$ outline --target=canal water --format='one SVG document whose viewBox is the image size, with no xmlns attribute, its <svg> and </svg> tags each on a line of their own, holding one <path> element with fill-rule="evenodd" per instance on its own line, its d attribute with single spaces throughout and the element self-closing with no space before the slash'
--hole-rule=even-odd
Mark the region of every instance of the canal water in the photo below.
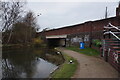
<svg viewBox="0 0 120 80">
<path fill-rule="evenodd" d="M 2 77 L 5 78 L 48 78 L 51 73 L 61 64 L 65 61 L 64 60 L 61 54 L 59 54 L 53 49 L 36 48 L 21 48 L 17 49 L 3 49 L 2 54 Z"/>
</svg>

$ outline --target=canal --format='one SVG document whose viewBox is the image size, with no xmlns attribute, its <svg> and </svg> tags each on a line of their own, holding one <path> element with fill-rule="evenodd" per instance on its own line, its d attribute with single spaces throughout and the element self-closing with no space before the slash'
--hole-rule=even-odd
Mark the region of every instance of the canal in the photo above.
<svg viewBox="0 0 120 80">
<path fill-rule="evenodd" d="M 2 52 L 2 77 L 5 78 L 48 78 L 53 71 L 57 68 L 58 68 L 58 66 L 64 62 L 63 56 L 62 55 L 57 53 L 57 51 L 53 49 L 43 48 L 24 48 L 12 49 L 4 48 Z"/>
</svg>

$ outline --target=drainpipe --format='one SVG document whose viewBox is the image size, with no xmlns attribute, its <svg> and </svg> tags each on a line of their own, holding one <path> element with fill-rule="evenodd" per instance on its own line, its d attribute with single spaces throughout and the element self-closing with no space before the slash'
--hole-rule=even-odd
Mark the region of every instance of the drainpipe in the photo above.
<svg viewBox="0 0 120 80">
<path fill-rule="evenodd" d="M 65 48 L 67 44 L 66 43 L 66 37 L 65 40 Z"/>
<path fill-rule="evenodd" d="M 90 31 L 90 39 L 89 37 L 90 41 L 89 47 L 93 46 L 92 45 L 92 21 L 90 21 L 89 24 L 91 28 Z"/>
</svg>

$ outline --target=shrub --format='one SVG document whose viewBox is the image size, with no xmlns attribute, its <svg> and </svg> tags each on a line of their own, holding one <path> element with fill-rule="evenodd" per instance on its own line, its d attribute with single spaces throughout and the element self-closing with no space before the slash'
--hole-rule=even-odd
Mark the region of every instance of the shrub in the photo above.
<svg viewBox="0 0 120 80">
<path fill-rule="evenodd" d="M 96 39 L 92 41 L 93 43 L 96 47 L 100 47 L 102 44 L 101 40 L 97 39 Z"/>
<path fill-rule="evenodd" d="M 39 38 L 34 38 L 33 41 L 33 45 L 37 47 L 41 46 L 43 44 L 43 40 Z"/>
</svg>

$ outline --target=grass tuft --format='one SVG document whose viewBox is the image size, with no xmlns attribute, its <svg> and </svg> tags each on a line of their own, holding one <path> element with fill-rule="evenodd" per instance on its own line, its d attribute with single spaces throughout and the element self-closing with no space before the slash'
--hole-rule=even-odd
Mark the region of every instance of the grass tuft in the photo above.
<svg viewBox="0 0 120 80">
<path fill-rule="evenodd" d="M 78 52 L 82 54 L 85 54 L 89 56 L 97 56 L 101 53 L 100 52 L 94 49 L 90 48 L 81 49 L 77 47 L 67 47 L 67 49 L 72 50 Z"/>
</svg>

